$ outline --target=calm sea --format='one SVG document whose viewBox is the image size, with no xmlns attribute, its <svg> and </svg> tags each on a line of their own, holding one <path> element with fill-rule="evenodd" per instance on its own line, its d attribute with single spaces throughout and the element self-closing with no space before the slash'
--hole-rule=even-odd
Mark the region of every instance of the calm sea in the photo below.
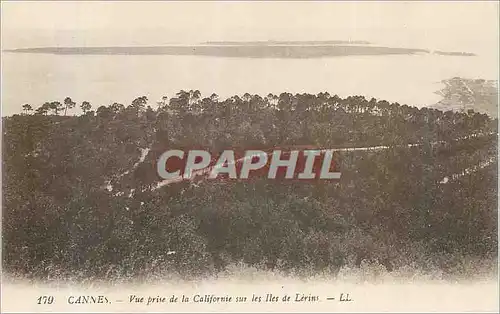
<svg viewBox="0 0 500 314">
<path fill-rule="evenodd" d="M 20 53 L 2 53 L 2 116 L 18 113 L 22 104 L 28 103 L 36 107 L 46 101 L 63 100 L 67 95 L 77 102 L 90 101 L 95 107 L 118 102 L 128 105 L 135 97 L 146 95 L 152 104 L 165 95 L 170 97 L 180 90 L 198 89 L 206 96 L 216 92 L 221 98 L 247 93 L 264 95 L 283 92 L 300 93 L 312 93 L 327 92 L 341 96 L 360 95 L 421 107 L 435 104 L 441 98 L 434 92 L 442 88 L 441 80 L 454 77 L 492 79 L 498 80 L 498 59 L 494 52 L 488 56 L 481 55 L 473 57 L 428 55 L 354 56 L 307 59 L 261 59 L 188 56 L 59 55 Z"/>
</svg>

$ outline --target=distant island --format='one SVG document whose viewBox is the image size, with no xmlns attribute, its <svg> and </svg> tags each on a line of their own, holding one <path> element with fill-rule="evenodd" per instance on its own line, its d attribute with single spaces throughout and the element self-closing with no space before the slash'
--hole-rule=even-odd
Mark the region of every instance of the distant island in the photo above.
<svg viewBox="0 0 500 314">
<path fill-rule="evenodd" d="M 269 40 L 266 41 L 209 41 L 204 44 L 211 45 L 247 45 L 261 45 L 265 46 L 274 45 L 328 45 L 349 44 L 359 44 L 368 45 L 372 43 L 365 41 L 336 40 L 311 41 L 289 41 Z"/>
<path fill-rule="evenodd" d="M 15 53 L 34 53 L 64 55 L 181 55 L 248 58 L 313 58 L 351 56 L 409 55 L 422 54 L 433 54 L 453 56 L 476 56 L 472 53 L 432 51 L 426 49 L 400 48 L 368 45 L 366 41 L 265 41 L 237 42 L 226 41 L 222 42 L 210 42 L 202 44 L 192 45 L 141 46 L 119 46 L 97 47 L 42 47 L 13 49 L 4 51 Z"/>
<path fill-rule="evenodd" d="M 434 51 L 433 53 L 438 55 L 451 56 L 476 56 L 476 54 L 468 52 L 452 52 L 438 51 Z"/>
<path fill-rule="evenodd" d="M 347 273 L 364 273 L 369 270 L 410 279 L 416 276 L 453 281 L 496 273 L 498 257 L 497 219 L 498 209 L 497 120 L 472 110 L 466 112 L 421 108 L 355 95 L 344 98 L 324 92 L 316 94 L 246 94 L 223 98 L 215 94 L 203 96 L 199 90 L 182 90 L 157 102 L 141 95 L 129 104 L 113 103 L 107 106 L 82 99 L 48 99 L 42 104 L 23 104 L 23 113 L 3 118 L 2 210 L 3 261 L 4 273 L 29 280 L 73 280 L 96 279 L 117 282 L 127 282 L 174 278 L 193 280 L 220 276 L 237 269 L 240 273 L 252 269 L 305 278 L 321 275 L 336 279 Z M 168 185 L 157 174 L 158 157 L 169 148 L 190 149 L 194 147 L 216 154 L 228 148 L 237 149 L 287 147 L 299 145 L 336 149 L 335 158 L 343 174 L 338 182 L 285 182 L 259 178 L 247 181 L 187 180 Z M 78 104 L 85 114 L 71 115 Z"/>
</svg>

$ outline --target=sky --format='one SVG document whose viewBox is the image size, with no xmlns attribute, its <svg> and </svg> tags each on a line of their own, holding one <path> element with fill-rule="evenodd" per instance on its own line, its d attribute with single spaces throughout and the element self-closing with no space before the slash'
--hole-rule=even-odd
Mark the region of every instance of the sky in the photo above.
<svg viewBox="0 0 500 314">
<path fill-rule="evenodd" d="M 2 1 L 2 49 L 42 46 L 158 45 L 170 43 L 193 43 L 214 40 L 325 40 L 339 39 L 364 40 L 387 45 L 434 49 L 457 50 L 498 50 L 498 1 L 456 1 L 398 2 L 394 1 L 336 2 L 320 1 L 316 2 L 286 1 L 265 2 L 249 1 L 244 2 L 230 1 L 207 2 L 141 1 Z"/>
</svg>

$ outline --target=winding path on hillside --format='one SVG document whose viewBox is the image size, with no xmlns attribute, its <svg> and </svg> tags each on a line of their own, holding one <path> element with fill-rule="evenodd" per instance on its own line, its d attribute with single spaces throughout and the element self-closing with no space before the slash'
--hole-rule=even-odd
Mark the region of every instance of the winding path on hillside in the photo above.
<svg viewBox="0 0 500 314">
<path fill-rule="evenodd" d="M 496 161 L 498 157 L 494 156 L 480 162 L 476 165 L 466 168 L 460 172 L 448 175 L 443 177 L 439 184 L 446 184 L 466 175 L 471 174 L 490 165 Z M 201 177 L 206 176 L 213 170 L 214 166 L 199 170 L 195 170 L 190 178 L 185 178 L 181 176 L 161 181 L 151 187 L 150 192 L 172 184 L 188 180 L 193 180 L 197 177 Z M 375 152 L 389 149 L 392 146 L 382 145 L 377 146 L 333 148 L 328 149 L 324 148 L 319 150 L 323 153 L 327 151 L 340 152 L 345 152 L 370 151 Z M 144 162 L 151 148 L 140 148 L 141 153 L 138 160 L 134 164 L 132 168 L 118 175 L 115 179 L 118 179 L 128 174 Z M 499 133 L 491 132 L 489 133 L 475 133 L 461 137 L 451 140 L 456 142 L 475 138 L 496 135 Z M 416 147 L 420 147 L 427 144 L 434 146 L 448 143 L 445 141 L 436 141 L 428 143 L 411 143 L 406 145 L 407 148 Z M 105 182 L 104 188 L 109 191 L 113 191 L 113 187 L 110 179 Z M 234 163 L 239 163 L 254 156 L 248 156 L 237 159 Z M 132 189 L 128 194 L 128 197 L 132 197 L 136 189 Z M 126 194 L 123 192 L 116 192 L 114 196 L 120 196 Z M 267 155 L 272 154 L 268 152 Z"/>
</svg>

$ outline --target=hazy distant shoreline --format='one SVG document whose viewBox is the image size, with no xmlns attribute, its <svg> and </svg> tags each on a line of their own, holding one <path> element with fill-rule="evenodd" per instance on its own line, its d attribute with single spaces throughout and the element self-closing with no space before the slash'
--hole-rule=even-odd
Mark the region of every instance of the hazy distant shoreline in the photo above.
<svg viewBox="0 0 500 314">
<path fill-rule="evenodd" d="M 397 48 L 377 46 L 355 45 L 346 45 L 330 44 L 338 42 L 326 41 L 322 42 L 243 42 L 239 43 L 231 42 L 218 42 L 217 45 L 209 44 L 196 45 L 142 46 L 75 47 L 46 47 L 11 49 L 4 52 L 21 53 L 30 53 L 64 55 L 182 55 L 228 57 L 261 58 L 314 58 L 348 56 L 406 55 L 425 54 L 431 54 L 453 56 L 476 56 L 472 53 L 462 52 L 454 52 L 432 51 L 424 49 L 402 48 Z"/>
<path fill-rule="evenodd" d="M 468 109 L 472 109 L 478 112 L 485 113 L 494 118 L 497 118 L 498 114 L 498 80 L 471 79 L 458 77 L 454 77 L 454 78 L 443 80 L 443 88 L 435 92 L 443 98 L 439 102 L 429 107 L 445 111 L 451 110 L 458 111 L 467 111 Z"/>
</svg>

